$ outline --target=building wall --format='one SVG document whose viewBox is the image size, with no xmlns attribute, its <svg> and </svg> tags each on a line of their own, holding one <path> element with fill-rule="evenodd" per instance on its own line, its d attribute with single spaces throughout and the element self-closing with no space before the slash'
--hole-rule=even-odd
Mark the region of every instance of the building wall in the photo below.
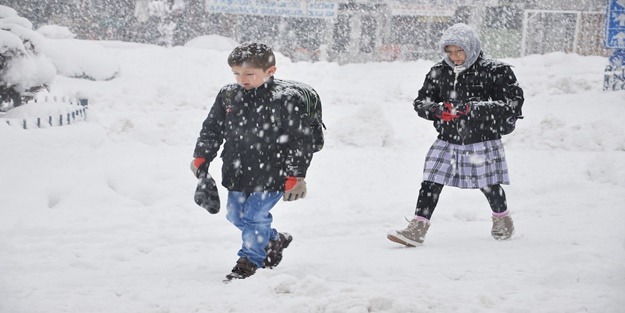
<svg viewBox="0 0 625 313">
<path fill-rule="evenodd" d="M 399 0 L 389 1 L 367 0 L 335 0 L 328 3 L 336 4 L 336 13 L 330 17 L 315 18 L 273 15 L 228 14 L 210 11 L 208 7 L 212 0 L 46 0 L 44 4 L 36 0 L 5 0 L 23 16 L 32 20 L 36 27 L 51 23 L 67 26 L 80 38 L 103 40 L 124 40 L 169 45 L 181 45 L 198 35 L 217 34 L 233 38 L 238 41 L 259 40 L 273 45 L 275 49 L 296 60 L 325 60 L 341 62 L 357 62 L 426 59 L 438 59 L 437 43 L 443 31 L 452 24 L 462 22 L 472 25 L 479 31 L 486 55 L 499 58 L 557 51 L 563 51 L 589 55 L 608 55 L 603 45 L 603 30 L 606 2 L 602 0 L 552 0 L 548 1 L 528 0 Z M 226 5 L 234 1 L 223 1 Z"/>
</svg>

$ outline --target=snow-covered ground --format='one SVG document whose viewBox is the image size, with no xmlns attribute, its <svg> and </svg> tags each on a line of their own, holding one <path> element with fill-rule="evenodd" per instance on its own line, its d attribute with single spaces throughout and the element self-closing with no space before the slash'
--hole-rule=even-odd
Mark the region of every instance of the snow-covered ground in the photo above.
<svg viewBox="0 0 625 313">
<path fill-rule="evenodd" d="M 89 98 L 88 121 L 67 126 L 25 130 L 0 122 L 0 313 L 115 312 L 187 313 L 192 312 L 426 312 L 449 313 L 487 312 L 620 313 L 625 305 L 625 92 L 602 92 L 603 71 L 608 59 L 560 53 L 503 60 L 512 64 L 526 94 L 525 117 L 505 140 L 512 182 L 506 189 L 517 232 L 511 241 L 499 242 L 490 237 L 490 208 L 480 191 L 445 188 L 424 246 L 406 249 L 386 239 L 387 230 L 403 228 L 414 209 L 425 154 L 436 135 L 430 123 L 417 117 L 411 103 L 433 61 L 338 65 L 334 63 L 294 63 L 279 56 L 277 77 L 299 80 L 314 86 L 322 97 L 327 140 L 326 148 L 315 156 L 307 178 L 309 193 L 306 199 L 292 203 L 281 202 L 273 211 L 276 227 L 295 236 L 281 264 L 273 270 L 260 270 L 252 278 L 225 284 L 221 281 L 236 262 L 240 240 L 238 231 L 225 219 L 224 211 L 212 216 L 192 202 L 196 181 L 188 168 L 198 131 L 221 85 L 235 81 L 226 63 L 227 52 L 189 47 L 166 48 L 117 42 L 96 42 L 97 64 L 113 64 L 118 77 L 104 82 L 57 76 L 50 89 L 54 95 Z M 64 40 L 65 49 L 72 49 L 72 41 L 83 53 L 72 52 L 77 64 L 95 42 Z M 211 173 L 219 178 L 220 161 L 214 161 Z"/>
</svg>

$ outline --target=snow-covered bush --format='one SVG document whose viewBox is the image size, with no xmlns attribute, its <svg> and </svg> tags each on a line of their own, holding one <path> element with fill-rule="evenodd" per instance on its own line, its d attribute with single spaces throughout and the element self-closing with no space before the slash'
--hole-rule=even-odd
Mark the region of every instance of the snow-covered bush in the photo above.
<svg viewBox="0 0 625 313">
<path fill-rule="evenodd" d="M 55 39 L 48 36 L 43 52 L 49 58 L 56 68 L 58 75 L 75 78 L 79 78 L 100 81 L 104 81 L 114 79 L 119 75 L 120 69 L 117 60 L 109 54 L 101 44 L 95 41 L 88 41 L 69 38 L 61 38 Z"/>
<path fill-rule="evenodd" d="M 56 68 L 41 51 L 42 47 L 45 43 L 42 35 L 34 31 L 32 24 L 28 19 L 19 16 L 15 10 L 9 7 L 0 5 L 0 103 L 6 103 L 7 107 L 18 106 L 25 100 L 33 98 L 35 93 L 47 87 L 52 81 L 56 74 Z"/>
<path fill-rule="evenodd" d="M 70 31 L 68 27 L 61 26 L 55 25 L 45 25 L 38 28 L 37 32 L 43 35 L 44 37 L 52 39 L 72 39 L 76 37 L 76 35 Z"/>
<path fill-rule="evenodd" d="M 230 38 L 218 35 L 206 35 L 202 36 L 196 37 L 188 41 L 184 46 L 189 47 L 215 50 L 225 52 L 229 52 L 239 45 L 236 41 Z"/>
<path fill-rule="evenodd" d="M 46 25 L 37 29 L 37 32 L 41 34 L 45 39 L 46 43 L 42 48 L 43 53 L 49 58 L 56 68 L 57 74 L 68 77 L 89 79 L 90 80 L 109 80 L 118 76 L 119 72 L 119 65 L 117 61 L 112 58 L 98 42 L 92 41 L 87 41 L 75 39 L 76 35 L 70 31 L 67 27 L 56 25 Z"/>
</svg>

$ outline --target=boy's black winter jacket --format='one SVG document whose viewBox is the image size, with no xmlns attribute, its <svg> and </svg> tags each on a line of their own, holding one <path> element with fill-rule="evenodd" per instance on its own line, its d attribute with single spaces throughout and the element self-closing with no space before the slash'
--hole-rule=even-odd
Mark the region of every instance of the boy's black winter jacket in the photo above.
<svg viewBox="0 0 625 313">
<path fill-rule="evenodd" d="M 420 117 L 433 121 L 434 126 L 439 133 L 438 138 L 454 144 L 469 144 L 501 138 L 502 126 L 506 119 L 516 114 L 515 110 L 520 110 L 524 100 L 522 90 L 518 85 L 516 78 L 509 65 L 493 60 L 484 59 L 480 56 L 475 63 L 456 77 L 453 68 L 443 61 L 434 65 L 426 76 L 424 84 L 413 104 Z M 442 103 L 453 101 L 470 105 L 469 115 L 447 122 L 437 117 Z"/>
<path fill-rule="evenodd" d="M 229 190 L 245 192 L 272 191 L 284 191 L 284 184 L 286 176 L 304 177 L 313 155 L 309 120 L 306 116 L 306 107 L 300 88 L 305 85 L 272 78 L 262 86 L 248 91 L 236 84 L 225 85 L 220 91 L 202 127 L 194 152 L 194 157 L 204 157 L 208 163 L 215 158 L 221 145 L 225 141 L 221 155 L 223 161 L 222 174 L 222 185 Z"/>
</svg>

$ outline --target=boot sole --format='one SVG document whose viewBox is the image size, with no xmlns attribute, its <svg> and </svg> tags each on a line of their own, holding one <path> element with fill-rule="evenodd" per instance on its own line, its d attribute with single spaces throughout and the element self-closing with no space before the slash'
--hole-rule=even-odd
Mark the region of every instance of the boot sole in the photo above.
<svg viewBox="0 0 625 313">
<path fill-rule="evenodd" d="M 408 247 L 414 247 L 422 245 L 423 244 L 409 239 L 399 234 L 395 233 L 389 233 L 388 235 L 387 233 L 387 238 L 391 241 L 404 245 Z"/>
</svg>

